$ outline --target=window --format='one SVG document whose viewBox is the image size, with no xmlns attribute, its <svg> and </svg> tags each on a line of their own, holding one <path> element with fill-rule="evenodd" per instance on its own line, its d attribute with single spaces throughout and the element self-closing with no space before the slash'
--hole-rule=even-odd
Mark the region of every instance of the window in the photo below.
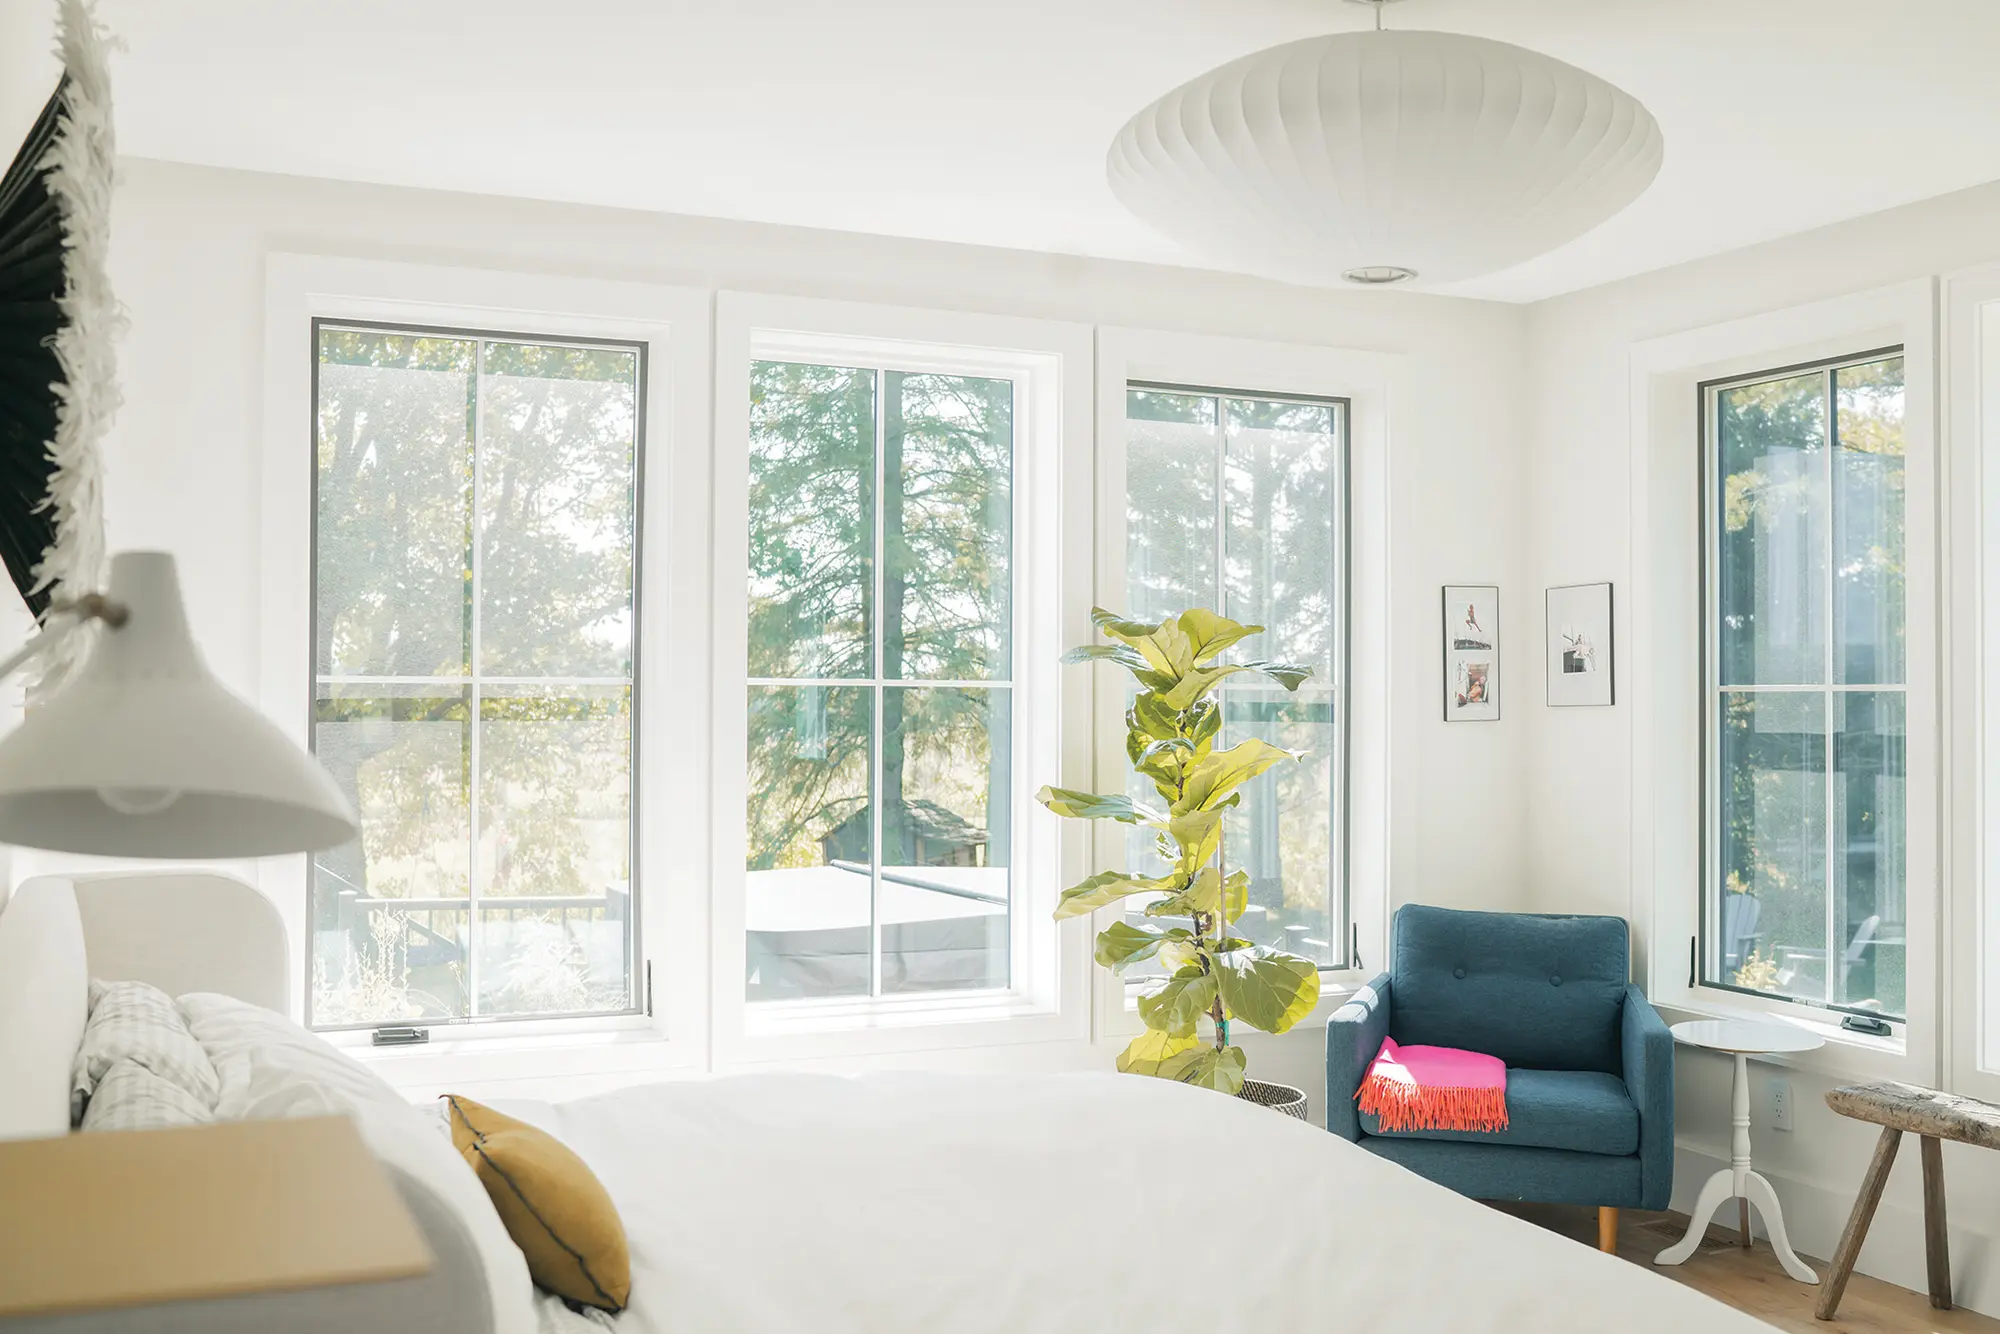
<svg viewBox="0 0 2000 1334">
<path fill-rule="evenodd" d="M 308 1021 L 321 1028 L 628 1012 L 635 1008 L 634 728 L 639 487 L 645 374 L 643 345 L 314 321 L 311 745 L 361 813 L 361 838 L 312 860 Z"/>
<path fill-rule="evenodd" d="M 1906 663 L 1904 356 L 1897 348 L 1704 385 L 1705 849 L 1701 975 L 1704 984 L 1902 1019 L 1906 1011 L 1909 730 Z"/>
<path fill-rule="evenodd" d="M 762 1001 L 1000 989 L 1010 986 L 1017 763 L 1014 717 L 1016 669 L 1016 383 L 1012 378 L 907 368 L 754 360 L 749 379 L 745 999 Z"/>
<path fill-rule="evenodd" d="M 1350 960 L 1345 898 L 1346 459 L 1348 402 L 1133 382 L 1126 393 L 1126 614 L 1145 621 L 1201 605 L 1266 631 L 1247 645 L 1257 657 L 1309 665 L 1313 676 L 1293 694 L 1275 686 L 1224 684 L 1218 692 L 1224 716 L 1221 746 L 1255 736 L 1303 755 L 1302 762 L 1255 778 L 1223 828 L 1232 862 L 1251 871 L 1250 907 L 1236 929 L 1257 943 L 1284 948 L 1328 967 L 1344 967 Z M 1150 841 L 1135 837 L 1129 850 L 1136 866 L 1152 855 Z M 1150 784 L 1135 776 L 1134 797 L 1151 800 Z"/>
</svg>

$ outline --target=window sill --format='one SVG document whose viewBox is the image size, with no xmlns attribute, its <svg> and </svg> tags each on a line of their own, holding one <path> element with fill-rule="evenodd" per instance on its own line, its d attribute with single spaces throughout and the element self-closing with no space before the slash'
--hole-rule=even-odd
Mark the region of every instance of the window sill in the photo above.
<svg viewBox="0 0 2000 1334">
<path fill-rule="evenodd" d="M 1841 1027 L 1839 1017 L 1813 1007 L 1736 1005 L 1683 995 L 1674 999 L 1652 1002 L 1668 1024 L 1705 1019 L 1743 1020 L 1775 1024 L 1799 1029 L 1824 1039 L 1824 1047 L 1804 1053 L 1752 1055 L 1750 1059 L 1839 1079 L 1891 1079 L 1935 1082 L 1912 1069 L 1908 1024 L 1896 1023 L 1894 1034 L 1886 1037 L 1854 1032 Z"/>
<path fill-rule="evenodd" d="M 337 1046 L 401 1092 L 416 1097 L 470 1086 L 598 1078 L 617 1081 L 705 1069 L 705 1054 L 690 1044 L 671 1042 L 653 1027 L 622 1027 L 540 1034 L 519 1033 L 449 1036 L 412 1046 L 375 1047 L 362 1040 Z"/>
</svg>

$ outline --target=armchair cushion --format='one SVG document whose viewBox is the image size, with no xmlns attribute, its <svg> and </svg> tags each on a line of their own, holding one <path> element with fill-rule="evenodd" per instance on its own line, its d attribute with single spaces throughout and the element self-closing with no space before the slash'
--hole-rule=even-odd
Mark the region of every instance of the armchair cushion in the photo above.
<svg viewBox="0 0 2000 1334">
<path fill-rule="evenodd" d="M 1379 1117 L 1366 1113 L 1359 1114 L 1360 1129 L 1369 1136 L 1567 1149 L 1605 1155 L 1628 1155 L 1637 1151 L 1640 1137 L 1639 1112 L 1620 1077 L 1592 1071 L 1558 1071 L 1510 1068 L 1507 1072 L 1506 1102 L 1510 1121 L 1504 1130 L 1487 1132 L 1429 1129 L 1385 1132 L 1379 1128 Z"/>
<path fill-rule="evenodd" d="M 1589 1071 L 1622 1077 L 1620 1029 L 1629 968 L 1627 923 L 1612 917 L 1486 913 L 1407 904 L 1396 912 L 1390 972 L 1395 982 L 1390 1031 L 1399 1043 L 1460 1047 L 1499 1057 L 1511 1070 Z"/>
</svg>

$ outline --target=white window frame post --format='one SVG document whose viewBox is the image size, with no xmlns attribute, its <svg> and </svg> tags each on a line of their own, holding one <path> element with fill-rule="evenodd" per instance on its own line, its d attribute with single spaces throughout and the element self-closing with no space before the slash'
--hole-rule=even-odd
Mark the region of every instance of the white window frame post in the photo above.
<svg viewBox="0 0 2000 1334">
<path fill-rule="evenodd" d="M 1943 282 L 1944 517 L 1946 528 L 1944 580 L 1946 708 L 1951 724 L 1945 731 L 1948 802 L 1943 813 L 1949 892 L 1943 906 L 1946 953 L 1944 1060 L 1948 1088 L 1988 1100 L 2000 1100 L 2000 839 L 1992 832 L 2000 815 L 2000 707 L 1996 707 L 1996 672 L 2000 672 L 2000 615 L 1986 595 L 2000 585 L 2000 471 L 1988 461 L 2000 452 L 2000 263 L 1952 273 Z"/>
</svg>

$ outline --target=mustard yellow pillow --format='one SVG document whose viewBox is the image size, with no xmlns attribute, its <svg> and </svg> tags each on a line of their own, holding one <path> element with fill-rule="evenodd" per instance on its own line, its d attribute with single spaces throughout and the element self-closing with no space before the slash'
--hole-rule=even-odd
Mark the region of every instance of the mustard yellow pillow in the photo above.
<svg viewBox="0 0 2000 1334">
<path fill-rule="evenodd" d="M 541 1287 L 567 1299 L 616 1313 L 624 1309 L 630 1294 L 629 1250 L 622 1222 L 602 1184 L 577 1155 L 548 1133 L 460 1096 L 447 1095 L 453 1143 L 479 1176 L 509 1234 L 523 1253 L 532 1278 Z"/>
</svg>

